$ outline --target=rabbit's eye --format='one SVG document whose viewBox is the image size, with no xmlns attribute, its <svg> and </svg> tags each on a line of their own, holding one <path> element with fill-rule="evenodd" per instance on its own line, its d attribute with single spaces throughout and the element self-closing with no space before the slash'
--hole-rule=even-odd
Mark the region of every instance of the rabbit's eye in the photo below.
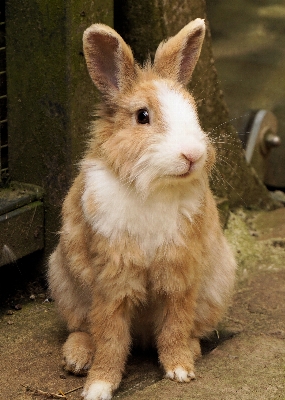
<svg viewBox="0 0 285 400">
<path fill-rule="evenodd" d="M 136 118 L 137 123 L 142 124 L 148 124 L 149 122 L 149 113 L 147 109 L 141 109 L 137 111 Z"/>
</svg>

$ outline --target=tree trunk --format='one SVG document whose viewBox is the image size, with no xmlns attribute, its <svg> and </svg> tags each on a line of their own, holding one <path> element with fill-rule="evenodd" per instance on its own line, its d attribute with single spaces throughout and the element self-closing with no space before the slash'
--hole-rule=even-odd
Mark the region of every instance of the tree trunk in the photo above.
<svg viewBox="0 0 285 400">
<path fill-rule="evenodd" d="M 207 26 L 207 32 L 201 55 L 189 87 L 197 102 L 200 121 L 204 130 L 209 133 L 215 145 L 217 152 L 217 163 L 212 175 L 212 188 L 217 196 L 228 198 L 231 207 L 244 206 L 250 208 L 271 207 L 272 203 L 267 190 L 254 171 L 245 161 L 243 149 L 236 133 L 229 121 L 228 111 L 223 98 L 223 94 L 219 86 L 217 72 L 215 68 L 211 45 L 211 37 L 209 25 L 206 15 L 206 4 L 204 0 L 177 0 L 171 3 L 164 0 L 146 0 L 142 2 L 137 2 L 130 0 L 116 0 L 114 12 L 114 27 L 132 48 L 136 59 L 142 63 L 149 54 L 153 57 L 158 44 L 163 40 L 175 34 L 191 20 L 198 17 L 205 18 Z"/>
</svg>

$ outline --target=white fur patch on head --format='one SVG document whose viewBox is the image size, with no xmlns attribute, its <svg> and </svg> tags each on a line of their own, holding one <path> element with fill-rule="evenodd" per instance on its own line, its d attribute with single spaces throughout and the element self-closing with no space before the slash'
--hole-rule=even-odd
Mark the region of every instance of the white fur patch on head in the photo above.
<svg viewBox="0 0 285 400">
<path fill-rule="evenodd" d="M 198 161 L 204 154 L 206 149 L 204 137 L 204 133 L 201 128 L 198 120 L 196 110 L 186 97 L 183 96 L 183 94 L 172 88 L 162 81 L 154 83 L 157 88 L 157 96 L 160 104 L 163 117 L 166 128 L 166 146 L 171 146 L 173 150 L 182 154 L 192 156 L 193 161 Z"/>
<path fill-rule="evenodd" d="M 156 94 L 162 118 L 161 134 L 153 138 L 153 142 L 138 161 L 134 169 L 133 176 L 136 176 L 136 182 L 138 190 L 143 191 L 147 191 L 151 182 L 161 178 L 176 178 L 179 180 L 181 176 L 189 175 L 189 179 L 197 175 L 202 169 L 206 160 L 207 150 L 205 135 L 200 126 L 195 108 L 184 93 L 172 87 L 164 81 L 155 81 Z"/>
<path fill-rule="evenodd" d="M 112 387 L 111 383 L 103 381 L 98 380 L 91 384 L 88 389 L 83 391 L 82 395 L 84 399 L 85 400 L 110 400 L 112 397 Z"/>
</svg>

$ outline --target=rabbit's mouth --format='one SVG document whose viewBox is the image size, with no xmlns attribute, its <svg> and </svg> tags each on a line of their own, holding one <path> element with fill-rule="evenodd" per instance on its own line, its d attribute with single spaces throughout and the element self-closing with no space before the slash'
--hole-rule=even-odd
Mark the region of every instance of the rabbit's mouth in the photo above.
<svg viewBox="0 0 285 400">
<path fill-rule="evenodd" d="M 196 169 L 196 163 L 194 162 L 190 162 L 188 168 L 189 169 L 185 172 L 180 174 L 174 175 L 178 178 L 185 178 L 190 176 Z"/>
</svg>

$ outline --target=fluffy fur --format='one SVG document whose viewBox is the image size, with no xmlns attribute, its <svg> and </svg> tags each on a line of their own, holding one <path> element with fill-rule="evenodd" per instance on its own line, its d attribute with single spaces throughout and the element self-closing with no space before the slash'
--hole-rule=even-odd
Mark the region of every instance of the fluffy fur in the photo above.
<svg viewBox="0 0 285 400">
<path fill-rule="evenodd" d="M 142 69 L 135 64 L 131 51 L 120 36 L 110 28 L 100 24 L 93 25 L 85 31 L 83 41 L 86 60 L 91 77 L 103 96 L 87 153 L 82 161 L 80 171 L 64 202 L 62 213 L 62 227 L 59 243 L 49 261 L 49 282 L 52 295 L 71 333 L 63 348 L 65 368 L 78 374 L 89 372 L 83 393 L 84 400 L 97 400 L 110 399 L 114 390 L 119 386 L 127 357 L 132 341 L 136 340 L 145 345 L 150 342 L 156 343 L 160 361 L 168 378 L 181 382 L 187 382 L 194 378 L 194 361 L 200 354 L 199 338 L 211 331 L 222 316 L 233 287 L 235 262 L 221 230 L 217 209 L 208 182 L 208 177 L 215 158 L 214 149 L 200 126 L 193 97 L 182 87 L 189 80 L 200 53 L 205 30 L 204 21 L 197 19 L 186 26 L 175 36 L 159 46 L 153 66 L 148 64 Z M 139 115 L 141 109 L 147 114 L 147 120 L 141 122 Z"/>
</svg>

